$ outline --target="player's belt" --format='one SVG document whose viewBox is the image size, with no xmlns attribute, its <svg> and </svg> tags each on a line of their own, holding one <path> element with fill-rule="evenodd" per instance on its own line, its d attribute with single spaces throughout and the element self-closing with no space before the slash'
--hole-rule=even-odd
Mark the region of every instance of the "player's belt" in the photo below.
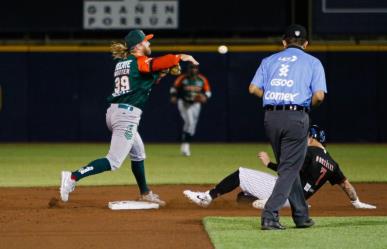
<svg viewBox="0 0 387 249">
<path fill-rule="evenodd" d="M 128 104 L 124 104 L 122 103 L 118 104 L 112 103 L 111 106 L 116 106 L 116 107 L 121 109 L 125 109 L 129 111 L 134 112 L 136 114 L 140 115 L 142 114 L 142 110 L 134 106 Z"/>
<path fill-rule="evenodd" d="M 301 111 L 309 113 L 308 112 L 311 110 L 307 107 L 306 107 L 298 105 L 265 105 L 264 109 L 267 111 L 282 111 L 286 110 L 295 111 Z"/>
<path fill-rule="evenodd" d="M 125 109 L 131 111 L 135 108 L 134 107 L 130 105 L 126 104 L 118 104 L 118 108 L 123 109 Z"/>
</svg>

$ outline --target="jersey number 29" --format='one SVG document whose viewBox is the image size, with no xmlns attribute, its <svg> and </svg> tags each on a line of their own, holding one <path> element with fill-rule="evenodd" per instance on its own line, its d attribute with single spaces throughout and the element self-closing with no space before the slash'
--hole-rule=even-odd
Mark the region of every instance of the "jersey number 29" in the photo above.
<svg viewBox="0 0 387 249">
<path fill-rule="evenodd" d="M 130 77 L 126 76 L 115 77 L 115 93 L 117 94 L 123 92 L 129 91 L 130 89 L 129 78 Z"/>
</svg>

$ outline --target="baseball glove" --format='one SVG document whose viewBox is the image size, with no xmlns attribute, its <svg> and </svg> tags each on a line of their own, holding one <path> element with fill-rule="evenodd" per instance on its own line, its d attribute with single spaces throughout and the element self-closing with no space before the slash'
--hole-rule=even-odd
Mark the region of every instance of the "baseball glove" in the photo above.
<svg viewBox="0 0 387 249">
<path fill-rule="evenodd" d="M 203 94 L 197 94 L 194 98 L 194 100 L 195 102 L 204 103 L 207 101 L 207 97 Z"/>
<path fill-rule="evenodd" d="M 176 76 L 181 74 L 181 68 L 179 64 L 175 66 L 174 66 L 169 69 L 169 73 L 172 75 Z"/>
</svg>

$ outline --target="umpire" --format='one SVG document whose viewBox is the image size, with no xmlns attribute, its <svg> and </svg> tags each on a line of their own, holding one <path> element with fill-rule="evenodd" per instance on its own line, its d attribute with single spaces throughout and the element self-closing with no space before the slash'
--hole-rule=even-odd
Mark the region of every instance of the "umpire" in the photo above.
<svg viewBox="0 0 387 249">
<path fill-rule="evenodd" d="M 285 229 L 279 222 L 279 210 L 288 198 L 291 206 L 293 220 L 297 228 L 306 228 L 314 225 L 314 221 L 309 218 L 308 207 L 304 198 L 299 176 L 299 172 L 303 164 L 307 149 L 307 139 L 309 124 L 309 114 L 310 106 L 317 106 L 322 102 L 327 91 L 324 70 L 321 61 L 303 51 L 308 45 L 306 29 L 299 25 L 292 25 L 287 28 L 282 40 L 285 50 L 263 59 L 249 87 L 249 92 L 263 99 L 263 104 L 265 111 L 264 125 L 278 164 L 278 178 L 272 193 L 268 200 L 262 213 L 261 230 L 280 230 Z"/>
</svg>

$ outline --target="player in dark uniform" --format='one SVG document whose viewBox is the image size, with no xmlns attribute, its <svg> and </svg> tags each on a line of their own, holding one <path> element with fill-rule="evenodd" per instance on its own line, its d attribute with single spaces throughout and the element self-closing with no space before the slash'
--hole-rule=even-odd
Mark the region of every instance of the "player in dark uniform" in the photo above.
<svg viewBox="0 0 387 249">
<path fill-rule="evenodd" d="M 327 181 L 333 185 L 337 184 L 342 188 L 349 198 L 352 204 L 355 208 L 366 209 L 373 209 L 377 207 L 364 203 L 360 201 L 354 188 L 345 176 L 336 162 L 332 158 L 323 145 L 326 139 L 325 131 L 314 125 L 309 129 L 308 148 L 306 157 L 302 168 L 300 172 L 300 178 L 302 185 L 305 199 L 308 199 L 316 193 Z M 225 178 L 214 188 L 206 192 L 193 192 L 189 190 L 184 191 L 184 194 L 193 202 L 203 207 L 207 206 L 216 198 L 233 190 L 239 186 L 243 192 L 238 195 L 238 200 L 252 200 L 255 208 L 263 209 L 272 191 L 277 178 L 269 174 L 254 170 L 244 168 L 241 168 Z M 277 164 L 271 162 L 267 152 L 260 152 L 258 155 L 264 165 L 276 171 L 277 169 Z M 284 206 L 290 206 L 287 200 Z"/>
</svg>

